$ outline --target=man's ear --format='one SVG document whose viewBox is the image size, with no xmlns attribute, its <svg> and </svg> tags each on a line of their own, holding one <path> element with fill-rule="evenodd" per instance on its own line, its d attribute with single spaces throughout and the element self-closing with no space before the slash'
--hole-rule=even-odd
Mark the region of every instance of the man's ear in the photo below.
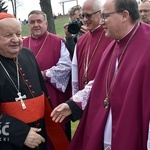
<svg viewBox="0 0 150 150">
<path fill-rule="evenodd" d="M 129 12 L 126 10 L 125 10 L 122 12 L 123 22 L 126 22 L 130 17 Z"/>
</svg>

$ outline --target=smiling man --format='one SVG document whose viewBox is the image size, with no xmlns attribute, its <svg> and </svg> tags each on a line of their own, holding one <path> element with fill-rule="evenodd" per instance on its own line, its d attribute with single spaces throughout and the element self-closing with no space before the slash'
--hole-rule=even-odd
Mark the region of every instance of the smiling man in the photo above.
<svg viewBox="0 0 150 150">
<path fill-rule="evenodd" d="M 80 119 L 80 118 L 82 114 L 82 110 L 84 110 L 84 106 L 86 105 L 85 99 L 87 100 L 85 97 L 88 97 L 87 94 L 88 95 L 85 87 L 89 82 L 91 87 L 97 71 L 98 67 L 100 61 L 104 51 L 111 41 L 111 39 L 105 37 L 105 34 L 103 29 L 100 23 L 101 19 L 101 12 L 102 4 L 100 0 L 86 0 L 83 4 L 81 11 L 80 17 L 86 26 L 88 31 L 79 38 L 76 45 L 74 54 L 72 62 L 72 75 L 73 97 L 68 100 L 67 102 L 68 104 L 64 103 L 55 108 L 54 111 L 60 118 L 61 116 L 60 112 L 58 112 L 60 107 L 65 111 L 66 110 L 71 109 L 72 113 L 72 117 L 73 121 Z M 80 93 L 84 88 L 86 92 L 84 97 L 82 93 L 82 97 Z M 65 116 L 69 115 L 70 111 L 66 114 L 61 117 L 63 117 L 62 121 L 65 117 Z M 74 101 L 78 101 L 78 104 L 74 103 Z M 64 106 L 63 108 L 60 106 Z"/>
<path fill-rule="evenodd" d="M 28 23 L 31 34 L 30 36 L 26 37 L 23 41 L 23 46 L 29 48 L 33 53 L 37 61 L 42 73 L 48 92 L 48 93 L 51 98 L 51 103 L 53 108 L 63 102 L 71 96 L 71 87 L 69 83 L 71 71 L 71 62 L 70 55 L 67 48 L 66 47 L 64 42 L 61 37 L 58 36 L 47 31 L 47 27 L 48 23 L 47 21 L 47 17 L 45 13 L 39 10 L 34 10 L 29 13 L 28 18 Z M 62 126 L 68 137 L 68 139 L 71 139 L 71 133 L 70 122 L 67 120 L 62 123 Z"/>
<path fill-rule="evenodd" d="M 0 15 L 0 150 L 28 150 L 32 149 L 39 150 L 46 150 L 47 141 L 50 139 L 53 149 L 65 149 L 68 145 L 68 141 L 61 127 L 51 121 L 49 115 L 51 113 L 50 100 L 45 99 L 48 95 L 42 75 L 37 62 L 32 52 L 28 49 L 22 47 L 22 43 L 21 26 L 20 22 L 13 15 L 6 13 L 2 12 Z M 48 115 L 48 117 L 45 116 Z"/>
<path fill-rule="evenodd" d="M 147 144 L 149 127 L 150 113 L 150 82 L 149 78 L 150 74 L 150 52 L 149 54 L 150 46 L 149 38 L 150 36 L 150 26 L 144 23 L 139 23 L 139 14 L 137 0 L 106 0 L 102 8 L 101 14 L 103 27 L 105 32 L 105 36 L 114 39 L 105 50 L 100 61 L 88 102 L 81 119 L 75 134 L 70 145 L 69 149 L 72 150 L 141 150 L 147 150 Z"/>
<path fill-rule="evenodd" d="M 110 39 L 105 37 L 103 28 L 100 24 L 101 16 L 101 7 L 102 5 L 100 0 L 86 0 L 83 4 L 81 10 L 80 18 L 81 18 L 87 28 L 88 32 L 81 36 L 76 45 L 75 50 L 74 56 L 72 62 L 72 79 L 73 91 L 73 95 L 78 91 L 83 89 L 87 83 L 95 78 L 95 77 L 99 62 L 104 51 L 106 47 L 107 47 L 111 40 Z"/>
<path fill-rule="evenodd" d="M 22 42 L 21 27 L 20 23 L 13 15 L 5 13 L 0 13 L 0 150 L 22 150 L 33 149 L 46 150 L 46 135 L 44 123 L 44 92 L 46 95 L 46 88 L 40 71 L 36 61 L 32 53 L 27 49 L 22 47 Z"/>
</svg>

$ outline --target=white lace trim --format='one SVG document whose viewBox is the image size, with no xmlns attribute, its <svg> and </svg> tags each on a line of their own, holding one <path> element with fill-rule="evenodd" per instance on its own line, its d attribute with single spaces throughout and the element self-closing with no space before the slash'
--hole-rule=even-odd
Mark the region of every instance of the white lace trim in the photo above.
<svg viewBox="0 0 150 150">
<path fill-rule="evenodd" d="M 49 78 L 50 83 L 59 90 L 63 92 L 65 92 L 66 89 L 70 79 L 71 73 L 71 62 L 70 55 L 63 41 L 61 41 L 61 55 L 56 65 L 46 70 L 46 77 Z"/>
<path fill-rule="evenodd" d="M 79 90 L 78 82 L 72 82 L 72 95 L 75 95 Z"/>
<path fill-rule="evenodd" d="M 66 89 L 69 82 L 70 76 L 71 75 L 70 66 L 69 68 L 65 66 L 61 65 L 60 64 L 58 68 L 58 65 L 56 68 L 56 66 L 51 68 L 51 69 L 46 71 L 46 77 L 48 77 L 50 82 L 59 90 L 63 92 L 65 92 Z"/>
<path fill-rule="evenodd" d="M 84 110 L 87 104 L 88 100 L 92 87 L 94 80 L 91 81 L 86 85 L 84 89 L 77 92 L 71 99 L 75 102 L 79 104 L 80 107 L 81 105 L 81 109 Z"/>
</svg>

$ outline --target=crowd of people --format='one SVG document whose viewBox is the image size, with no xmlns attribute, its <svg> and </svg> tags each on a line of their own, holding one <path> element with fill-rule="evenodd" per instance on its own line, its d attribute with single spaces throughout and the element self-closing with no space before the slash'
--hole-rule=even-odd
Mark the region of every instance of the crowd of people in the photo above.
<svg viewBox="0 0 150 150">
<path fill-rule="evenodd" d="M 28 24 L 30 31 L 30 35 L 23 39 L 21 33 L 21 23 L 11 14 L 3 12 L 0 13 L 0 109 L 0 150 L 28 150 L 32 149 L 47 150 L 144 150 L 150 150 L 150 102 L 149 98 L 150 86 L 150 82 L 149 78 L 150 74 L 150 45 L 149 41 L 150 31 L 150 0 L 145 0 L 138 4 L 136 0 L 106 0 L 103 4 L 101 0 L 85 0 L 82 6 L 74 6 L 68 11 L 70 22 L 64 24 L 65 37 L 58 36 L 47 31 L 47 17 L 45 13 L 40 10 L 32 10 L 28 15 Z M 71 121 L 80 120 L 73 138 L 71 135 Z"/>
</svg>

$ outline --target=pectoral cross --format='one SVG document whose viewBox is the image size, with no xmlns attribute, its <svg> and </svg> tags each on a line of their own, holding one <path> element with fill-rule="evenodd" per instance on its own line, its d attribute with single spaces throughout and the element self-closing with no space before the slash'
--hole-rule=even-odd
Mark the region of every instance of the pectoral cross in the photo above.
<svg viewBox="0 0 150 150">
<path fill-rule="evenodd" d="M 22 106 L 22 109 L 26 109 L 26 106 L 23 100 L 24 99 L 26 98 L 26 95 L 21 96 L 21 92 L 19 92 L 17 93 L 18 97 L 14 99 L 17 101 L 21 100 L 20 101 Z"/>
<path fill-rule="evenodd" d="M 85 73 L 83 78 L 83 82 L 85 86 L 88 82 L 87 78 L 87 74 Z"/>
<path fill-rule="evenodd" d="M 87 83 L 87 78 L 85 76 L 83 80 L 85 81 L 83 81 L 85 86 Z"/>
<path fill-rule="evenodd" d="M 104 108 L 107 109 L 109 105 L 109 101 L 107 97 L 104 101 Z"/>
</svg>

